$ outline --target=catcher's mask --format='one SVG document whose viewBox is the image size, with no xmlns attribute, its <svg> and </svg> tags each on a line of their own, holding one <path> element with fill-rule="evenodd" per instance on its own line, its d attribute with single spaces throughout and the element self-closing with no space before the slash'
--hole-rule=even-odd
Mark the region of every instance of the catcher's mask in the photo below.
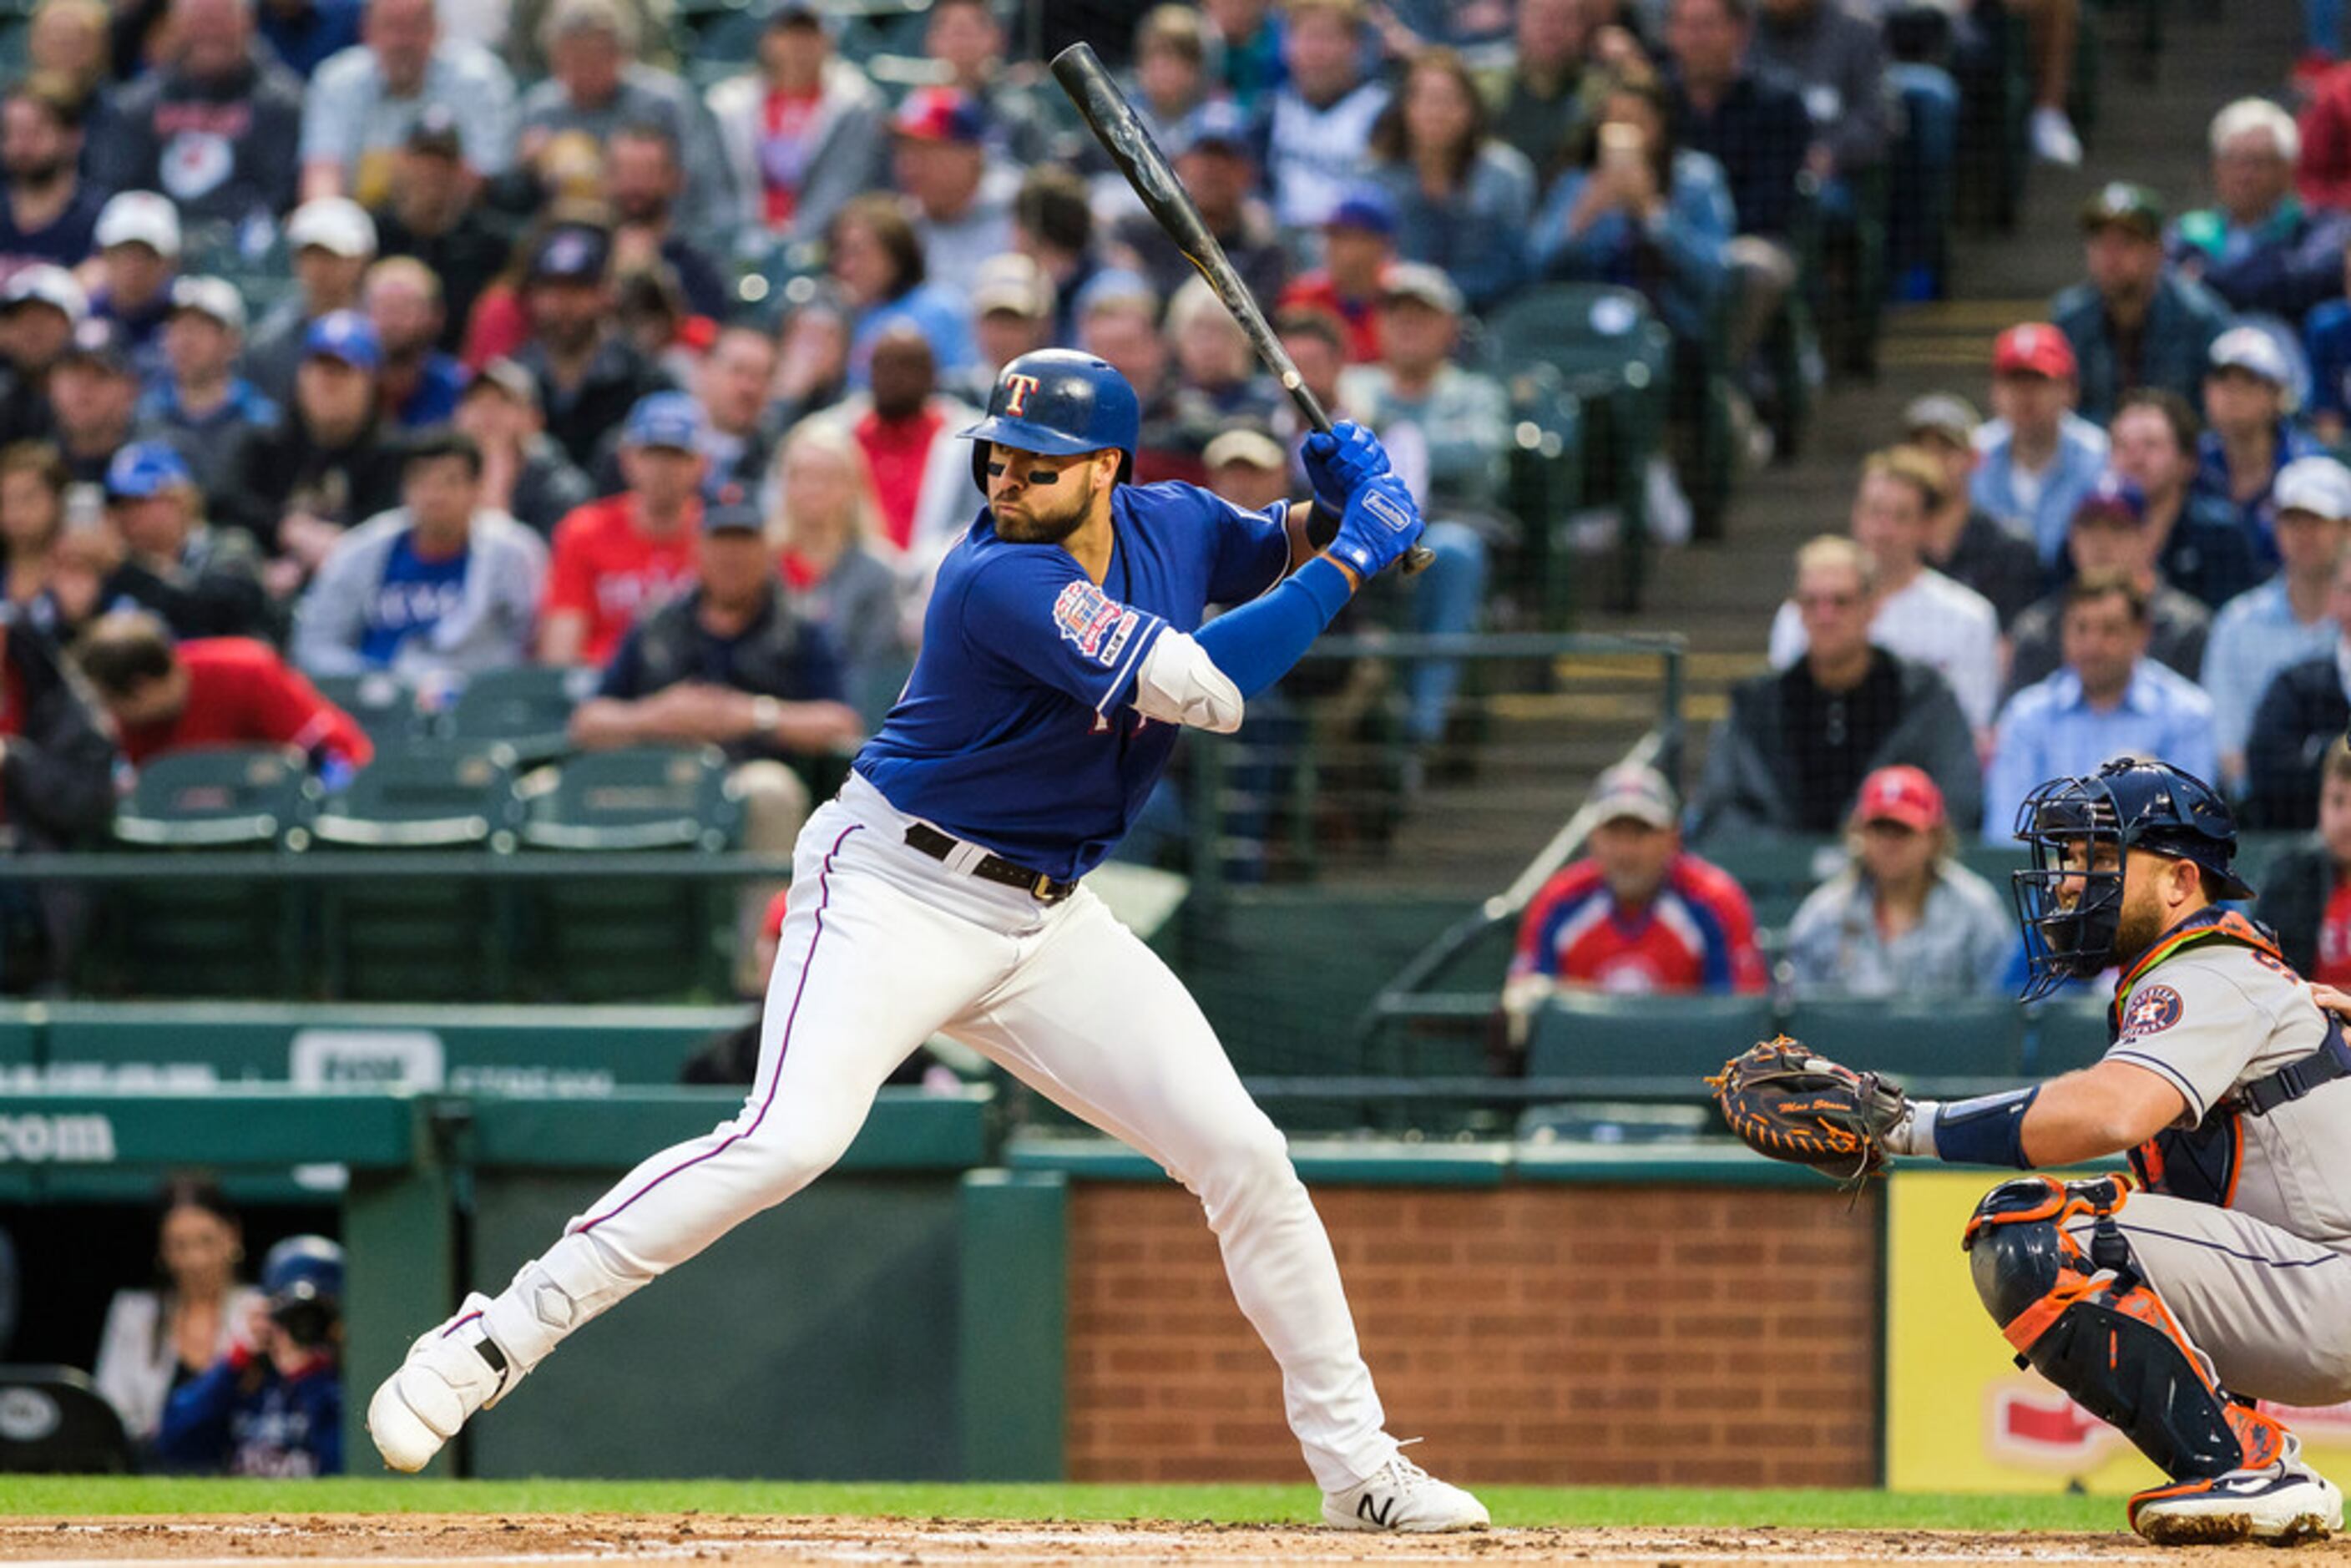
<svg viewBox="0 0 2351 1568">
<path fill-rule="evenodd" d="M 2205 782 L 2170 765 L 2126 757 L 2107 762 L 2092 776 L 2054 779 L 2033 790 L 2019 808 L 2014 837 L 2032 850 L 2032 868 L 2011 873 L 2017 915 L 2025 936 L 2031 972 L 2022 999 L 2035 1000 L 2071 978 L 2093 978 L 2115 963 L 2128 856 L 2134 847 L 2166 858 L 2190 860 L 2207 874 L 2216 899 L 2250 898 L 2253 892 L 2230 867 L 2237 840 L 2232 815 L 2222 798 Z"/>
</svg>

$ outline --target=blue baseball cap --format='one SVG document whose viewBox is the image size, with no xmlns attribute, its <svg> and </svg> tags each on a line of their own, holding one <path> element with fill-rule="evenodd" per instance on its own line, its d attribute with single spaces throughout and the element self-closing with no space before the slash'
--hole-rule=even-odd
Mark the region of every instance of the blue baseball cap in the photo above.
<svg viewBox="0 0 2351 1568">
<path fill-rule="evenodd" d="M 703 412 L 695 399 L 681 392 L 666 391 L 651 393 L 639 400 L 630 412 L 623 430 L 622 444 L 634 447 L 665 447 L 698 453 L 706 427 Z"/>
<path fill-rule="evenodd" d="M 1348 188 L 1324 220 L 1323 227 L 1348 227 L 1392 237 L 1397 226 L 1398 216 L 1394 201 L 1383 188 L 1371 184 L 1361 184 Z"/>
<path fill-rule="evenodd" d="M 193 474 L 178 452 L 167 444 L 158 441 L 143 441 L 128 444 L 117 451 L 107 468 L 103 486 L 108 497 L 117 499 L 145 499 L 174 487 L 193 487 Z"/>
<path fill-rule="evenodd" d="M 1249 115 L 1229 100 L 1211 99 L 1200 105 L 1182 121 L 1172 137 L 1176 154 L 1214 147 L 1250 156 L 1255 151 L 1254 125 Z"/>
<path fill-rule="evenodd" d="M 381 340 L 370 319 L 355 310 L 335 310 L 312 321 L 304 335 L 302 358 L 330 357 L 371 374 L 381 367 Z"/>
</svg>

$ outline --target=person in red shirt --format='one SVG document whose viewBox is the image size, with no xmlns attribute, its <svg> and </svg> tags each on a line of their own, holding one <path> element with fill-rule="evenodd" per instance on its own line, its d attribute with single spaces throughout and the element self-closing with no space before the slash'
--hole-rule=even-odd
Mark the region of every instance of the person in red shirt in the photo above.
<svg viewBox="0 0 2351 1568">
<path fill-rule="evenodd" d="M 2328 745 L 2319 764 L 2320 784 L 2317 831 L 2282 849 L 2262 872 L 2253 918 L 2274 932 L 2282 953 L 2295 969 L 2313 982 L 2351 990 L 2351 749 L 2339 736 Z"/>
<path fill-rule="evenodd" d="M 707 464 L 703 449 L 705 425 L 700 406 L 684 393 L 666 392 L 649 394 L 634 405 L 624 427 L 619 460 L 627 488 L 623 493 L 578 507 L 557 526 L 540 622 L 538 662 L 558 665 L 604 664 L 639 614 L 692 585 L 695 568 L 695 542 L 703 512 L 701 491 Z"/>
<path fill-rule="evenodd" d="M 1588 841 L 1591 855 L 1557 872 L 1531 902 L 1522 919 L 1504 998 L 1505 1014 L 1520 1020 L 1555 987 L 1575 987 L 1633 994 L 1672 992 L 1757 992 L 1765 988 L 1769 974 L 1756 942 L 1752 907 L 1729 874 L 1682 849 L 1674 792 L 1655 768 L 1621 765 L 1600 775 L 1590 800 L 1599 818 Z"/>
<path fill-rule="evenodd" d="M 786 0 L 769 10 L 757 46 L 757 70 L 715 84 L 705 99 L 737 188 L 747 197 L 747 219 L 787 246 L 820 239 L 840 207 L 855 193 L 885 186 L 888 177 L 887 101 L 861 68 L 834 52 L 825 7 L 804 0 Z"/>
<path fill-rule="evenodd" d="M 162 622 L 148 612 L 125 611 L 102 616 L 76 645 L 75 658 L 115 726 L 123 754 L 135 768 L 165 752 L 205 746 L 275 744 L 300 749 L 324 776 L 345 776 L 372 760 L 372 746 L 360 727 L 262 642 L 235 637 L 196 639 L 174 644 Z"/>
<path fill-rule="evenodd" d="M 1325 265 L 1293 280 L 1279 296 L 1280 309 L 1310 307 L 1332 311 L 1346 324 L 1350 363 L 1372 363 L 1381 359 L 1377 318 L 1383 275 L 1395 256 L 1394 238 L 1397 216 L 1392 201 L 1380 187 L 1366 185 L 1353 190 L 1339 203 L 1324 224 Z"/>
<path fill-rule="evenodd" d="M 985 502 L 973 480 L 968 448 L 956 434 L 977 419 L 979 412 L 937 392 L 934 355 L 925 335 L 909 322 L 883 328 L 872 349 L 870 397 L 850 400 L 840 412 L 867 459 L 883 537 L 899 554 L 918 564 L 935 557 L 975 519 Z"/>
</svg>

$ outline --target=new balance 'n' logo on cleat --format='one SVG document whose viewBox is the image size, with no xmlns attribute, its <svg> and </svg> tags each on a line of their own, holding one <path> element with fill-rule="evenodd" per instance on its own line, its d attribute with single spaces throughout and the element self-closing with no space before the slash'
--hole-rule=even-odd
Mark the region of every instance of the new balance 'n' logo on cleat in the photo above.
<svg viewBox="0 0 2351 1568">
<path fill-rule="evenodd" d="M 1325 1495 L 1322 1512 L 1326 1524 L 1340 1529 L 1404 1532 L 1435 1532 L 1488 1529 L 1488 1511 L 1470 1493 L 1429 1476 L 1416 1465 L 1398 1455 L 1374 1475 L 1350 1488 Z"/>
</svg>

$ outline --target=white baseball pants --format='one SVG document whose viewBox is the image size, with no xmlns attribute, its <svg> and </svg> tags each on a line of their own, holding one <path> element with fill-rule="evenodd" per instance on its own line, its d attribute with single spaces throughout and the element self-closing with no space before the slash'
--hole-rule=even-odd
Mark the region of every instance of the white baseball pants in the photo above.
<svg viewBox="0 0 2351 1568">
<path fill-rule="evenodd" d="M 816 1178 L 846 1151 L 887 1073 L 935 1032 L 965 1041 L 1056 1103 L 1153 1158 L 1201 1198 L 1238 1303 L 1281 1367 L 1288 1418 L 1319 1485 L 1336 1491 L 1374 1472 L 1396 1452 L 1359 1346 L 1329 1239 L 1274 1124 L 1249 1097 L 1205 1018 L 1176 977 L 1086 889 L 1049 908 L 1023 891 L 980 881 L 904 845 L 907 819 L 855 775 L 839 799 L 817 810 L 797 842 L 792 903 L 766 1000 L 760 1070 L 739 1114 L 710 1134 L 648 1158 L 570 1225 L 554 1249 L 525 1267 L 483 1316 L 488 1335 L 526 1373 L 569 1331 Z"/>
</svg>

